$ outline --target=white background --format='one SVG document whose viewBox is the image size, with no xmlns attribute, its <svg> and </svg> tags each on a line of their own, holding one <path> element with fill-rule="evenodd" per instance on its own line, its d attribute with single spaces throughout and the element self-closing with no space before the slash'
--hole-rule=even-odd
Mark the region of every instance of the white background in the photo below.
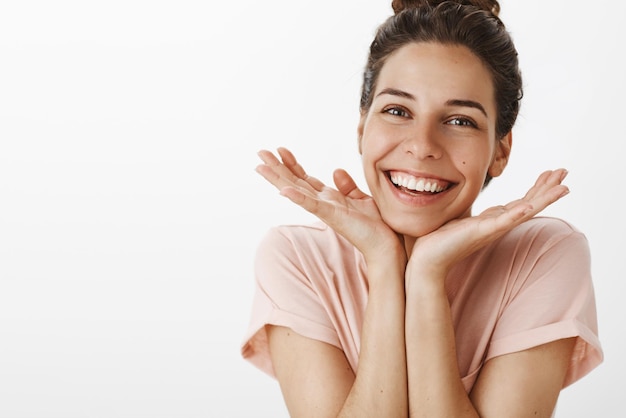
<svg viewBox="0 0 626 418">
<path fill-rule="evenodd" d="M 241 359 L 238 350 L 247 324 L 253 289 L 252 260 L 256 244 L 270 225 L 313 220 L 281 197 L 254 172 L 257 149 L 289 146 L 309 172 L 327 182 L 336 166 L 350 170 L 362 185 L 355 135 L 361 71 L 374 28 L 392 12 L 388 1 L 238 1 L 234 2 L 145 0 L 81 1 L 0 1 L 0 417 L 287 417 L 276 382 Z M 588 235 L 592 253 L 600 329 L 606 360 L 600 367 L 562 393 L 558 417 L 625 417 L 622 383 L 626 370 L 624 320 L 626 316 L 623 213 L 625 85 L 623 3 L 616 0 L 576 1 L 502 0 L 502 15 L 518 46 L 525 82 L 525 99 L 515 132 L 511 166 L 481 195 L 476 210 L 520 197 L 544 168 L 568 167 L 571 194 L 546 212 L 567 219 Z"/>
</svg>

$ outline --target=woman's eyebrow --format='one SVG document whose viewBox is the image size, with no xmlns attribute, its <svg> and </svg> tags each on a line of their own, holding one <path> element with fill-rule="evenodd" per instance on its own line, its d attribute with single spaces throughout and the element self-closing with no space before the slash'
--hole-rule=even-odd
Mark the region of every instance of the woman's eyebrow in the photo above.
<svg viewBox="0 0 626 418">
<path fill-rule="evenodd" d="M 415 100 L 415 97 L 411 94 L 407 92 L 398 89 L 392 88 L 386 88 L 376 95 L 376 97 L 383 95 L 383 94 L 387 94 L 404 98 L 412 100 Z"/>
<path fill-rule="evenodd" d="M 472 100 L 452 99 L 451 99 L 446 102 L 446 105 L 450 106 L 454 106 L 467 107 L 478 109 L 481 113 L 483 113 L 485 117 L 489 117 L 488 116 L 484 107 L 478 102 Z"/>
</svg>

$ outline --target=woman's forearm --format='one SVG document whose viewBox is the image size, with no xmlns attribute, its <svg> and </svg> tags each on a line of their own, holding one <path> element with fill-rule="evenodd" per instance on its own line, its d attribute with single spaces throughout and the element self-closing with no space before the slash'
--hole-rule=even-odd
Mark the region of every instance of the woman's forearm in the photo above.
<svg viewBox="0 0 626 418">
<path fill-rule="evenodd" d="M 407 277 L 406 300 L 406 317 L 405 321 L 410 417 L 479 417 L 465 390 L 459 372 L 453 325 L 448 299 L 442 277 L 436 278 L 428 278 L 423 277 Z"/>
<path fill-rule="evenodd" d="M 407 383 L 404 321 L 405 313 L 404 272 L 402 267 L 368 265 L 369 296 L 362 329 L 362 336 L 358 368 L 353 386 L 339 416 L 377 417 L 408 417 Z"/>
</svg>

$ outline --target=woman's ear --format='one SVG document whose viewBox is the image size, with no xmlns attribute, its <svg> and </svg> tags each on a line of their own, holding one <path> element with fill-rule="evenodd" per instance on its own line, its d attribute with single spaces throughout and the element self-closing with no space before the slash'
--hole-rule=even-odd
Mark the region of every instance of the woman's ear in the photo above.
<svg viewBox="0 0 626 418">
<path fill-rule="evenodd" d="M 357 129 L 358 150 L 360 155 L 362 154 L 362 140 L 366 116 L 367 114 L 362 112 L 361 113 Z"/>
<path fill-rule="evenodd" d="M 512 142 L 512 132 L 510 132 L 505 135 L 496 143 L 496 147 L 492 161 L 488 171 L 489 177 L 497 177 L 502 174 L 508 162 L 511 150 Z"/>
</svg>

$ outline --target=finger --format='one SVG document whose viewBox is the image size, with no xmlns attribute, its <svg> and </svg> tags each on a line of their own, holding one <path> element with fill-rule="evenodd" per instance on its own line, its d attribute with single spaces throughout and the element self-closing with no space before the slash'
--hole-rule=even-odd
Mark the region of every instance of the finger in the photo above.
<svg viewBox="0 0 626 418">
<path fill-rule="evenodd" d="M 300 187 L 311 192 L 317 191 L 319 187 L 325 187 L 319 180 L 314 179 L 315 186 L 297 176 L 294 172 L 279 160 L 272 152 L 265 150 L 261 150 L 257 154 L 265 164 L 261 166 L 257 167 L 257 171 L 265 178 L 273 184 L 279 189 L 286 186 L 295 186 Z M 269 168 L 273 173 L 272 175 L 268 170 Z"/>
<path fill-rule="evenodd" d="M 294 155 L 287 149 L 283 147 L 278 147 L 277 151 L 281 158 L 283 163 L 297 176 L 304 179 L 308 176 L 302 166 L 298 163 Z"/>
<path fill-rule="evenodd" d="M 279 147 L 277 150 L 282 160 L 283 164 L 295 174 L 299 178 L 305 181 L 311 185 L 316 191 L 321 191 L 325 185 L 321 181 L 314 177 L 308 175 L 301 165 L 298 162 L 293 154 L 287 149 L 283 147 Z"/>
<path fill-rule="evenodd" d="M 551 171 L 547 171 L 541 174 L 532 188 L 528 192 L 524 198 L 524 200 L 533 204 L 539 211 L 551 204 L 562 197 L 569 193 L 568 187 L 562 184 L 562 182 L 568 174 L 567 170 L 562 169 Z"/>
<path fill-rule="evenodd" d="M 333 174 L 333 179 L 336 186 L 339 191 L 344 195 L 351 198 L 356 199 L 360 199 L 365 198 L 369 196 L 360 190 L 353 179 L 345 170 L 341 169 L 337 169 Z"/>
<path fill-rule="evenodd" d="M 492 219 L 498 225 L 505 225 L 510 223 L 514 223 L 521 219 L 534 209 L 531 204 L 519 198 L 518 200 L 511 202 L 506 205 L 490 207 L 481 213 L 479 216 L 485 220 Z"/>
<path fill-rule="evenodd" d="M 541 174 L 535 183 L 522 199 L 515 200 L 502 207 L 509 211 L 518 214 L 521 221 L 531 218 L 553 203 L 569 193 L 569 189 L 561 183 L 567 175 L 567 170 L 560 169 L 552 171 L 546 171 Z M 492 214 L 497 212 L 493 210 Z"/>
<path fill-rule="evenodd" d="M 540 194 L 547 190 L 556 186 L 560 185 L 567 175 L 568 174 L 567 170 L 563 169 L 556 170 L 551 170 L 543 172 L 538 178 L 534 185 L 529 191 L 525 197 L 527 198 L 531 198 L 538 194 Z"/>
<path fill-rule="evenodd" d="M 293 183 L 289 182 L 279 175 L 273 168 L 273 167 L 265 164 L 261 164 L 256 167 L 256 172 L 260 174 L 262 177 L 273 185 L 279 190 L 290 185 L 294 185 Z"/>
<path fill-rule="evenodd" d="M 273 153 L 267 150 L 261 149 L 257 154 L 264 163 L 269 166 L 276 166 L 280 165 L 280 162 Z"/>
<path fill-rule="evenodd" d="M 298 183 L 299 179 L 292 174 L 273 156 L 263 155 L 262 159 L 266 163 L 257 166 L 256 171 L 279 190 L 286 186 L 301 187 Z"/>
<path fill-rule="evenodd" d="M 559 170 L 557 171 L 545 171 L 540 175 L 533 186 L 528 191 L 523 198 L 515 200 L 507 204 L 506 207 L 509 208 L 522 202 L 531 202 L 539 196 L 544 195 L 548 190 L 552 189 L 556 186 L 559 186 L 561 181 L 567 175 L 566 171 Z M 559 192 L 567 188 L 563 186 L 558 188 Z"/>
<path fill-rule="evenodd" d="M 293 202 L 302 207 L 306 210 L 314 214 L 318 215 L 320 204 L 320 200 L 315 197 L 315 193 L 287 179 L 281 169 L 282 165 L 270 151 L 259 152 L 262 160 L 266 163 L 256 167 L 256 171 L 279 190 L 280 194 L 288 198 Z M 290 175 L 295 178 L 294 174 Z"/>
<path fill-rule="evenodd" d="M 280 194 L 290 199 L 294 203 L 316 216 L 323 221 L 332 226 L 337 221 L 336 217 L 338 213 L 335 205 L 323 199 L 318 198 L 317 196 L 306 193 L 299 189 L 292 187 L 286 187 L 280 190 Z"/>
</svg>

